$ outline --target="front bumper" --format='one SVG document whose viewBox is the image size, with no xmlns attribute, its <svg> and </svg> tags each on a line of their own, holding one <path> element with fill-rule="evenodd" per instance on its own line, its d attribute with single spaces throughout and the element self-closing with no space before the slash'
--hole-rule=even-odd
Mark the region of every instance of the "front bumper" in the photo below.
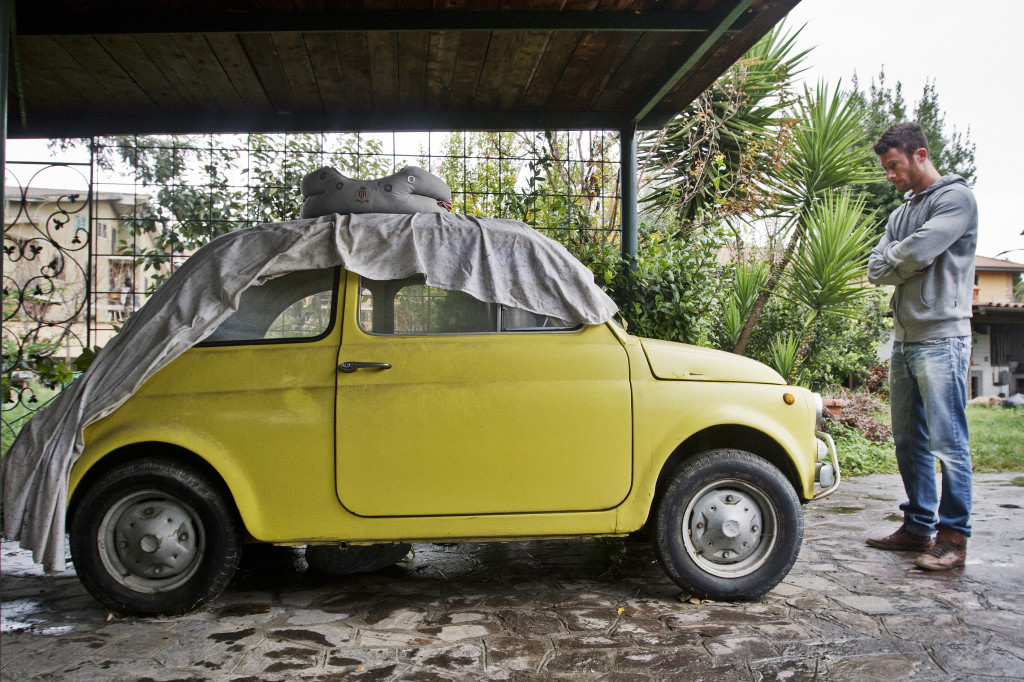
<svg viewBox="0 0 1024 682">
<path fill-rule="evenodd" d="M 834 441 L 830 435 L 821 431 L 816 432 L 818 448 L 818 460 L 815 466 L 815 482 L 824 488 L 816 493 L 810 500 L 817 500 L 832 494 L 839 486 L 841 477 L 836 448 Z"/>
</svg>

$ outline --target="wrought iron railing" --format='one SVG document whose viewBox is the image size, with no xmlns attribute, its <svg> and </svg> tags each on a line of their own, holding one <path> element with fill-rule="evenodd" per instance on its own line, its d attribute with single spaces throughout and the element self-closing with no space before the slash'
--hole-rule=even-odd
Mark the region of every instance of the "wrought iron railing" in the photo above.
<svg viewBox="0 0 1024 682">
<path fill-rule="evenodd" d="M 72 376 L 73 359 L 90 343 L 91 280 L 92 168 L 91 163 L 34 163 L 9 161 L 6 166 L 4 202 L 3 343 L 3 428 L 4 446 L 8 444 L 21 423 L 44 405 Z"/>
</svg>

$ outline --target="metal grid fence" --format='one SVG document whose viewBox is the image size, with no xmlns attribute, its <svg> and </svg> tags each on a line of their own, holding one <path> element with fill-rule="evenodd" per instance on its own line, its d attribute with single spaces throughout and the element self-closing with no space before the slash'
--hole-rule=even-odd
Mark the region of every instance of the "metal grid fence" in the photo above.
<svg viewBox="0 0 1024 682">
<path fill-rule="evenodd" d="M 65 385 L 75 370 L 73 360 L 86 349 L 104 345 L 149 295 L 191 252 L 219 234 L 265 222 L 299 218 L 301 176 L 325 165 L 353 178 L 372 180 L 413 164 L 445 179 L 453 193 L 453 212 L 522 220 L 563 243 L 597 242 L 618 245 L 620 233 L 619 149 L 614 133 L 561 131 L 357 134 L 315 134 L 96 138 L 66 143 L 58 160 L 8 156 L 5 179 L 3 345 L 3 432 L 5 449 L 22 422 Z"/>
</svg>

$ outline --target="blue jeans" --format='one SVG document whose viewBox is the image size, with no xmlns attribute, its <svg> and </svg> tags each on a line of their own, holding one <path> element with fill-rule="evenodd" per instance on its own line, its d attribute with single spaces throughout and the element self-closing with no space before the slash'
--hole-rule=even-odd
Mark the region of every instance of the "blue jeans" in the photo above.
<svg viewBox="0 0 1024 682">
<path fill-rule="evenodd" d="M 970 517 L 972 494 L 972 466 L 966 417 L 967 377 L 971 344 L 969 337 L 951 337 L 920 342 L 895 342 L 889 372 L 892 423 L 896 456 L 908 500 L 899 506 L 904 514 L 904 525 L 907 531 L 923 536 L 932 535 L 939 524 L 967 536 L 971 534 Z M 942 470 L 941 499 L 936 484 L 936 459 Z"/>
</svg>

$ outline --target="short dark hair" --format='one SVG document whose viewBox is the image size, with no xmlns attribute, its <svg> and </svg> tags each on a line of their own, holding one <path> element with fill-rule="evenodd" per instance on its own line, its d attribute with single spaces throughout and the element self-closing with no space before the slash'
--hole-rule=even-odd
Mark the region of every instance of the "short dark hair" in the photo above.
<svg viewBox="0 0 1024 682">
<path fill-rule="evenodd" d="M 890 148 L 895 148 L 903 152 L 910 158 L 917 149 L 923 148 L 929 152 L 928 141 L 923 129 L 919 124 L 912 122 L 905 122 L 892 125 L 886 130 L 874 145 L 873 149 L 877 156 L 883 156 Z"/>
</svg>

